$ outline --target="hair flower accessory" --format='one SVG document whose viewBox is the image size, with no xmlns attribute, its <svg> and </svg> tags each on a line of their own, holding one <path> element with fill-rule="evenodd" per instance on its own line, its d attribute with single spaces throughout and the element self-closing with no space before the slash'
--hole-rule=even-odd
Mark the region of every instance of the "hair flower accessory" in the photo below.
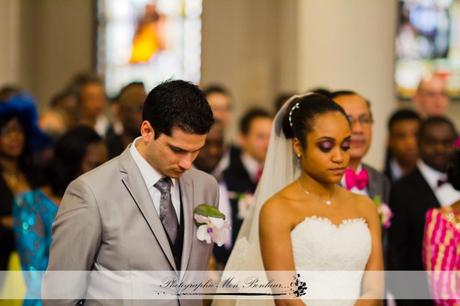
<svg viewBox="0 0 460 306">
<path fill-rule="evenodd" d="M 217 244 L 220 248 L 226 241 L 229 236 L 230 226 L 229 221 L 225 220 L 225 215 L 221 212 L 215 207 L 211 205 L 207 204 L 199 204 L 194 210 L 194 217 L 195 223 L 198 227 L 197 232 L 197 239 L 205 242 L 209 244 L 213 242 Z"/>
<path fill-rule="evenodd" d="M 382 202 L 381 197 L 379 194 L 372 199 L 377 207 L 378 212 L 382 226 L 387 229 L 391 226 L 391 219 L 393 216 L 393 214 L 390 208 L 387 204 Z"/>
</svg>

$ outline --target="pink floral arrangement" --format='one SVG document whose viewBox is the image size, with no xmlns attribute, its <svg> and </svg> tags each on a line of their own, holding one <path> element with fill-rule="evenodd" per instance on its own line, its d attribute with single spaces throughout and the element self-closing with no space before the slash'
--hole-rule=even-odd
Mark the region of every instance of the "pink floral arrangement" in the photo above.
<svg viewBox="0 0 460 306">
<path fill-rule="evenodd" d="M 387 229 L 391 226 L 391 220 L 393 216 L 393 214 L 390 208 L 387 204 L 382 202 L 381 197 L 379 194 L 372 199 L 377 207 L 378 212 L 382 226 Z"/>
</svg>

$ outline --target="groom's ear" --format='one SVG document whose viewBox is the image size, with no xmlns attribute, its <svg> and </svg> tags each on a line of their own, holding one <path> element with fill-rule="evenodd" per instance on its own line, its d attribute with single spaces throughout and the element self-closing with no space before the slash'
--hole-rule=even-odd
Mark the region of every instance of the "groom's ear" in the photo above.
<svg viewBox="0 0 460 306">
<path fill-rule="evenodd" d="M 140 130 L 141 134 L 143 138 L 154 139 L 155 135 L 155 131 L 154 130 L 150 123 L 146 120 L 144 120 L 141 125 Z"/>
</svg>

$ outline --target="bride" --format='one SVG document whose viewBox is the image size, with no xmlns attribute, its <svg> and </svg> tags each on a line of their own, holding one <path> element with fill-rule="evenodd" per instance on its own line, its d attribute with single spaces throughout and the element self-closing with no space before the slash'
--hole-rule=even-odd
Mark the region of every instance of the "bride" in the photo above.
<svg viewBox="0 0 460 306">
<path fill-rule="evenodd" d="M 350 137 L 350 124 L 343 109 L 331 100 L 319 94 L 308 94 L 303 96 L 293 96 L 283 107 L 276 116 L 264 170 L 256 195 L 256 201 L 250 214 L 245 220 L 234 248 L 226 267 L 226 271 L 245 270 L 290 271 L 322 271 L 306 278 L 307 292 L 312 291 L 313 296 L 302 296 L 296 299 L 275 299 L 276 306 L 307 305 L 382 305 L 383 278 L 381 273 L 364 273 L 364 271 L 383 271 L 383 264 L 381 242 L 380 223 L 376 208 L 370 198 L 350 193 L 338 185 L 349 161 Z M 359 276 L 348 278 L 343 292 L 343 278 L 339 282 L 337 277 L 327 278 L 328 271 L 357 271 Z M 232 302 L 238 305 L 261 305 L 263 301 L 239 300 Z M 346 291 L 347 300 L 333 297 Z M 228 301 L 215 300 L 214 305 L 228 305 Z"/>
</svg>

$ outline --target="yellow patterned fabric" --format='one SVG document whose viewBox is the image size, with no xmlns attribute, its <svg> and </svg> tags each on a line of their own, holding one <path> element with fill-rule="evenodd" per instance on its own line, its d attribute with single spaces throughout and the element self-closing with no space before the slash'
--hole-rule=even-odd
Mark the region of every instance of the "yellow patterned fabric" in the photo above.
<svg viewBox="0 0 460 306">
<path fill-rule="evenodd" d="M 0 306 L 21 306 L 23 302 L 22 298 L 24 297 L 26 289 L 24 281 L 22 275 L 20 262 L 18 254 L 16 252 L 11 255 L 9 263 L 8 271 L 12 271 L 9 273 L 7 273 L 5 280 L 4 285 L 0 292 Z M 12 298 L 8 300 L 6 298 Z"/>
</svg>

